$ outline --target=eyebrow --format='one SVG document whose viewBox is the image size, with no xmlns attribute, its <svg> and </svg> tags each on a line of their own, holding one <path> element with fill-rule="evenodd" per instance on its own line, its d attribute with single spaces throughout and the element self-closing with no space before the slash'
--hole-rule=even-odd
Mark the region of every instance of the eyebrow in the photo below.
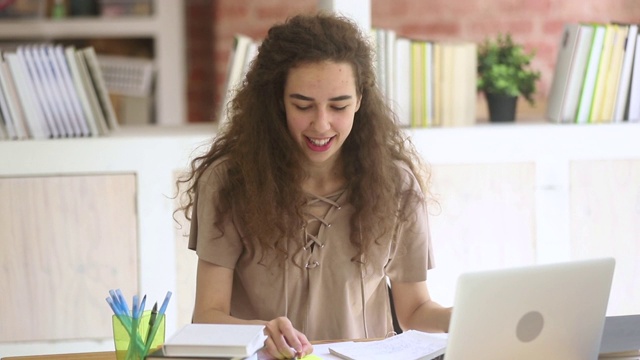
<svg viewBox="0 0 640 360">
<path fill-rule="evenodd" d="M 304 96 L 305 95 L 294 93 L 296 94 L 290 94 L 289 97 L 292 98 L 307 101 L 313 101 L 314 99 L 310 97 Z M 340 96 L 334 97 L 329 99 L 329 101 L 339 101 L 348 100 L 352 98 L 352 96 L 350 95 L 342 95 Z"/>
</svg>

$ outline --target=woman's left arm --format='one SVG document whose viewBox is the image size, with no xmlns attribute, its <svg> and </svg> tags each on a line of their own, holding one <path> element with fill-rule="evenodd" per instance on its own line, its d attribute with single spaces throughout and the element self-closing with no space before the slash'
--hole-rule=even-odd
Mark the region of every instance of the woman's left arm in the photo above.
<svg viewBox="0 0 640 360">
<path fill-rule="evenodd" d="M 417 282 L 403 282 L 391 281 L 391 289 L 397 318 L 399 323 L 403 330 L 413 329 L 428 332 L 448 332 L 452 309 L 449 307 L 444 307 L 432 300 L 425 281 Z"/>
</svg>

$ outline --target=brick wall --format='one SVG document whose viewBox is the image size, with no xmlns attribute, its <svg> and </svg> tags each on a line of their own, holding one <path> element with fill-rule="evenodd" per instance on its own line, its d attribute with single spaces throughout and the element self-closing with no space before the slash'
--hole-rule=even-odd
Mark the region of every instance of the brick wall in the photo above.
<svg viewBox="0 0 640 360">
<path fill-rule="evenodd" d="M 537 51 L 532 65 L 542 72 L 537 98 L 545 101 L 552 79 L 558 43 L 564 22 L 586 21 L 601 22 L 615 21 L 630 22 L 640 22 L 640 0 L 371 0 L 373 26 L 393 29 L 404 36 L 437 40 L 466 40 L 480 42 L 488 36 L 494 36 L 500 32 L 510 32 L 516 41 L 523 43 L 527 49 Z M 210 120 L 215 114 L 223 90 L 229 53 L 232 44 L 233 34 L 238 32 L 257 38 L 263 37 L 271 24 L 282 21 L 292 14 L 311 11 L 317 8 L 317 0 L 298 0 L 294 1 L 276 0 L 189 0 L 186 4 L 188 44 L 189 102 L 189 120 L 193 122 Z"/>
</svg>

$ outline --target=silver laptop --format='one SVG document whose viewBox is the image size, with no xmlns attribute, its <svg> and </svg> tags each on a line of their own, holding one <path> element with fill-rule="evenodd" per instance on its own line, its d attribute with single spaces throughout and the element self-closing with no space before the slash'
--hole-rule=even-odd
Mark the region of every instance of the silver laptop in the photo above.
<svg viewBox="0 0 640 360">
<path fill-rule="evenodd" d="M 613 258 L 603 258 L 469 273 L 461 275 L 458 280 L 446 351 L 444 360 L 543 360 L 597 360 L 615 264 Z"/>
</svg>

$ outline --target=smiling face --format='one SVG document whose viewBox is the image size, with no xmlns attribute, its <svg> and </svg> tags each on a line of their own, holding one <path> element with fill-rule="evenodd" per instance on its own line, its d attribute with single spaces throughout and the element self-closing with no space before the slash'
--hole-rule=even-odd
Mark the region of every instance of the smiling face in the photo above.
<svg viewBox="0 0 640 360">
<path fill-rule="evenodd" d="M 350 64 L 325 61 L 312 63 L 303 63 L 289 70 L 284 90 L 284 102 L 288 128 L 292 137 L 299 145 L 311 164 L 331 167 L 339 157 L 340 150 L 351 131 L 355 113 L 359 110 L 361 97 L 357 94 L 353 70 Z"/>
</svg>

